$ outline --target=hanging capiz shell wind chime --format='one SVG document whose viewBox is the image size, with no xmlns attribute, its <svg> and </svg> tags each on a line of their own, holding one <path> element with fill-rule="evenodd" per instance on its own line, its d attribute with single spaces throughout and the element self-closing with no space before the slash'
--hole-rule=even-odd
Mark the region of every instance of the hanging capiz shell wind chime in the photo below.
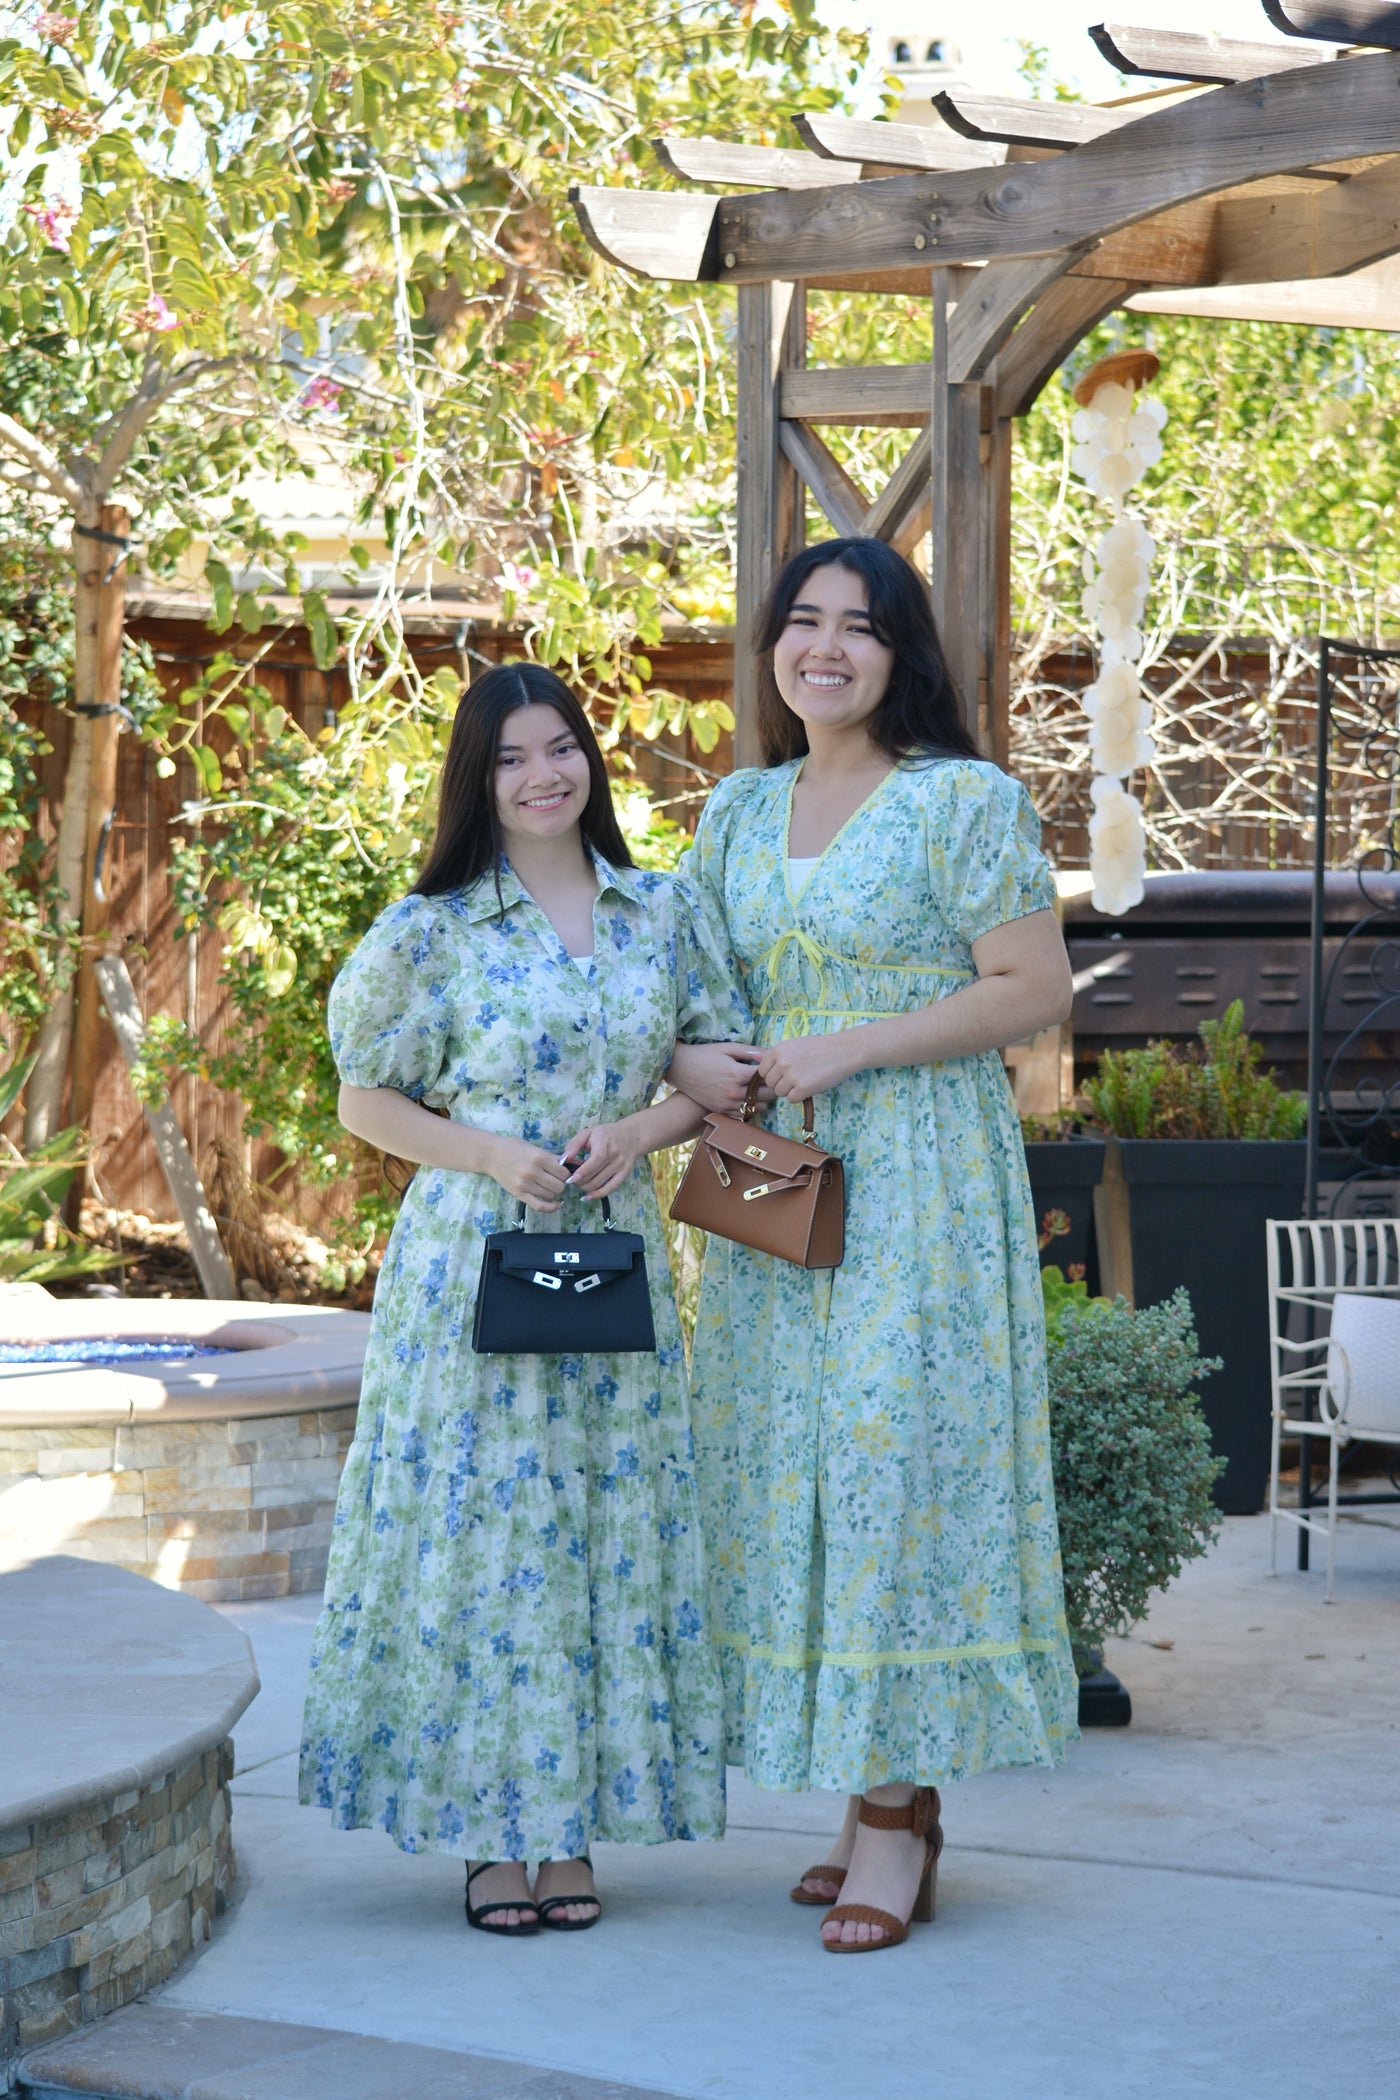
<svg viewBox="0 0 1400 2100">
<path fill-rule="evenodd" d="M 1098 676 L 1082 695 L 1081 705 L 1090 722 L 1091 781 L 1090 864 L 1094 908 L 1109 915 L 1122 915 L 1143 898 L 1146 857 L 1141 802 L 1126 788 L 1127 775 L 1153 761 L 1152 708 L 1137 667 L 1144 647 L 1142 627 L 1155 544 L 1141 516 L 1125 507 L 1124 496 L 1162 456 L 1161 431 L 1168 417 L 1163 405 L 1140 392 L 1160 367 L 1151 351 L 1128 351 L 1102 358 L 1079 379 L 1073 390 L 1078 407 L 1071 426 L 1076 443 L 1071 462 L 1074 471 L 1111 511 L 1112 522 L 1084 558 L 1083 615 L 1100 636 Z"/>
</svg>

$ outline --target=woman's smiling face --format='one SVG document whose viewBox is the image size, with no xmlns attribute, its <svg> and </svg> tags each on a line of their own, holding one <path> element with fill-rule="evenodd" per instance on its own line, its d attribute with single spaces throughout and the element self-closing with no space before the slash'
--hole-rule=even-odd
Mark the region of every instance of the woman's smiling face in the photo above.
<svg viewBox="0 0 1400 2100">
<path fill-rule="evenodd" d="M 826 564 L 811 571 L 799 590 L 773 652 L 774 677 L 782 699 L 810 730 L 842 731 L 869 720 L 885 696 L 894 663 L 894 652 L 876 638 L 869 621 L 867 589 L 863 577 L 837 564 Z"/>
<path fill-rule="evenodd" d="M 572 730 L 552 705 L 538 704 L 516 708 L 502 720 L 496 755 L 495 781 L 498 817 L 507 849 L 513 839 L 545 840 L 558 837 L 578 825 L 590 798 L 591 780 L 587 758 Z"/>
</svg>

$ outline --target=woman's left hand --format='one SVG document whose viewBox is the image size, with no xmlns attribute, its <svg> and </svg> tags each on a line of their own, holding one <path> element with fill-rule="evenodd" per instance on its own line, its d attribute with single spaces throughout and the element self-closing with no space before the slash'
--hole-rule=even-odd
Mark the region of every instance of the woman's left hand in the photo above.
<svg viewBox="0 0 1400 2100">
<path fill-rule="evenodd" d="M 612 1194 L 626 1181 L 643 1150 L 642 1134 L 635 1129 L 629 1117 L 616 1123 L 585 1127 L 570 1140 L 563 1155 L 564 1164 L 573 1166 L 568 1185 L 595 1200 Z"/>
<path fill-rule="evenodd" d="M 838 1031 L 827 1034 L 802 1036 L 778 1042 L 766 1050 L 758 1067 L 763 1079 L 779 1099 L 802 1100 L 833 1088 L 862 1068 L 852 1049 L 851 1035 L 860 1031 Z"/>
</svg>

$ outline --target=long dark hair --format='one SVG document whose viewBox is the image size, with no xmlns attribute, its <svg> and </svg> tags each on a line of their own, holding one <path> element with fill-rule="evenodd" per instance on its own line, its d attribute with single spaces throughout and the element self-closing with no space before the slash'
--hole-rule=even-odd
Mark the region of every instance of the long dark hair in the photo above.
<svg viewBox="0 0 1400 2100">
<path fill-rule="evenodd" d="M 867 536 L 815 542 L 790 558 L 773 581 L 756 618 L 751 642 L 758 659 L 757 727 L 766 765 L 773 766 L 804 755 L 809 748 L 805 724 L 783 701 L 774 677 L 773 650 L 808 577 L 819 567 L 840 566 L 865 582 L 871 631 L 895 656 L 886 693 L 866 727 L 873 743 L 892 758 L 981 755 L 963 716 L 929 603 L 927 586 L 912 566 L 885 543 Z"/>
<path fill-rule="evenodd" d="M 460 701 L 454 721 L 441 780 L 436 831 L 427 859 L 411 894 L 436 895 L 466 886 L 490 870 L 498 874 L 504 850 L 497 808 L 495 779 L 496 757 L 502 721 L 523 706 L 544 705 L 554 709 L 577 740 L 587 760 L 592 788 L 579 824 L 585 845 L 621 868 L 634 866 L 617 821 L 601 750 L 584 710 L 563 680 L 545 666 L 521 663 L 495 666 L 473 682 Z"/>
</svg>

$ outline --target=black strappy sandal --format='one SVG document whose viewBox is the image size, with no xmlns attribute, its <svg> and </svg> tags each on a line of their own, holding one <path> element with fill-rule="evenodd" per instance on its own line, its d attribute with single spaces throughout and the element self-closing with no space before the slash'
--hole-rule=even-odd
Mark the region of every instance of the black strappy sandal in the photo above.
<svg viewBox="0 0 1400 2100">
<path fill-rule="evenodd" d="M 592 1895 L 579 1894 L 554 1896 L 535 1900 L 540 1926 L 557 1932 L 572 1932 L 590 1929 L 597 1923 L 601 1914 L 601 1901 L 596 1893 Z M 581 1903 L 594 1905 L 593 1915 L 582 1919 L 557 1918 L 553 1913 Z M 592 1868 L 591 1858 L 585 1853 L 581 1861 Z"/>
<path fill-rule="evenodd" d="M 472 1881 L 500 1861 L 484 1861 L 467 1870 L 465 1909 L 468 1926 L 501 1936 L 516 1937 L 531 1936 L 538 1932 L 542 1919 L 542 1908 L 536 1905 L 531 1897 L 494 1900 L 474 1907 L 470 1895 Z M 535 1915 L 528 1923 L 523 1919 L 514 1924 L 501 1924 L 488 1922 L 494 1914 L 512 1909 L 523 1912 L 534 1911 Z"/>
</svg>

